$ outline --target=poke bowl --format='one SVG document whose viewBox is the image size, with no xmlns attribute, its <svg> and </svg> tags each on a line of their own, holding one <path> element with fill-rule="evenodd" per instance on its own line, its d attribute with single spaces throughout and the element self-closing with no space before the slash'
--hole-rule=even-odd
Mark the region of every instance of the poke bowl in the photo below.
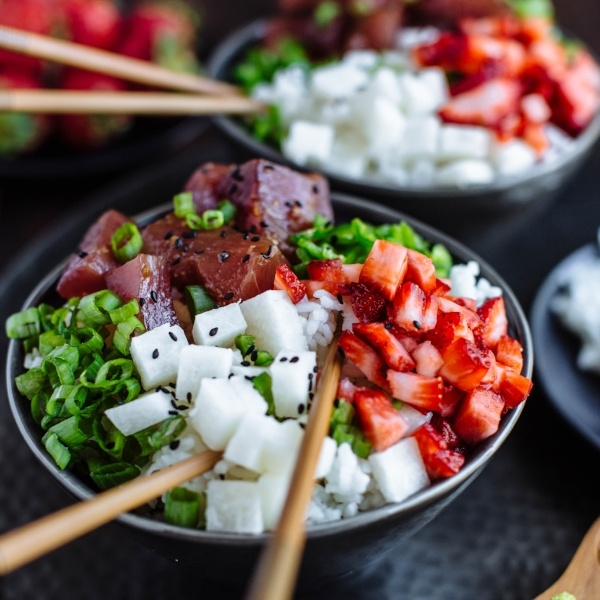
<svg viewBox="0 0 600 600">
<path fill-rule="evenodd" d="M 240 84 L 271 107 L 267 116 L 251 121 L 225 116 L 214 116 L 215 123 L 234 143 L 252 155 L 259 155 L 300 168 L 308 168 L 325 173 L 335 189 L 378 200 L 440 227 L 466 214 L 483 222 L 533 206 L 544 208 L 584 162 L 600 134 L 598 70 L 592 58 L 590 85 L 574 81 L 569 87 L 591 93 L 585 125 L 564 133 L 569 126 L 558 118 L 549 95 L 544 111 L 550 120 L 531 127 L 523 125 L 522 112 L 543 107 L 541 87 L 532 86 L 530 74 L 540 66 L 530 66 L 507 87 L 522 85 L 518 94 L 521 107 L 497 120 L 466 108 L 479 103 L 486 106 L 485 93 L 496 101 L 504 95 L 507 80 L 500 67 L 489 66 L 497 59 L 491 56 L 480 62 L 481 68 L 455 82 L 457 68 L 445 52 L 457 51 L 458 44 L 470 45 L 469 38 L 496 46 L 501 38 L 489 32 L 496 17 L 460 20 L 445 30 L 429 27 L 436 20 L 398 30 L 394 51 L 374 45 L 334 47 L 333 54 L 320 55 L 314 61 L 303 46 L 315 45 L 314 26 L 298 24 L 310 18 L 283 13 L 251 23 L 233 32 L 213 53 L 206 68 L 212 77 Z M 523 55 L 524 62 L 530 60 L 531 46 L 514 46 L 516 37 L 504 40 Z M 268 56 L 275 49 L 285 56 L 278 64 Z M 430 3 L 411 3 L 405 12 Z M 426 79 L 436 91 L 426 91 Z M 415 52 L 422 63 L 415 66 Z"/>
<path fill-rule="evenodd" d="M 502 402 L 501 413 L 497 412 L 496 429 L 468 448 L 456 446 L 443 448 L 456 459 L 462 457 L 459 468 L 449 476 L 429 478 L 397 501 L 380 501 L 367 510 L 355 510 L 344 518 L 318 519 L 308 525 L 306 547 L 298 581 L 301 588 L 311 588 L 367 565 L 388 552 L 400 548 L 409 537 L 432 520 L 477 477 L 504 443 L 521 415 L 529 388 L 517 402 Z M 150 547 L 186 565 L 200 566 L 206 576 L 237 587 L 246 586 L 262 547 L 269 537 L 269 531 L 239 531 L 181 526 L 166 521 L 158 504 L 119 517 L 118 521 L 127 531 Z M 441 243 L 457 265 L 479 265 L 480 281 L 485 281 L 486 289 L 500 291 L 506 317 L 505 332 L 523 351 L 518 374 L 498 363 L 486 363 L 485 373 L 492 376 L 496 369 L 512 373 L 523 381 L 530 379 L 533 366 L 532 344 L 528 324 L 517 299 L 502 279 L 492 268 L 462 244 L 420 221 L 387 207 L 361 199 L 334 193 L 331 198 L 336 223 L 379 224 L 403 222 L 411 228 L 413 239 L 423 238 L 436 247 Z M 85 473 L 69 459 L 59 467 L 56 460 L 64 456 L 54 443 L 40 425 L 40 412 L 22 395 L 27 392 L 17 378 L 32 371 L 24 371 L 24 361 L 33 358 L 20 341 L 13 339 L 10 343 L 7 358 L 7 381 L 9 401 L 15 420 L 24 439 L 39 461 L 58 482 L 77 499 L 91 498 L 98 490 L 98 481 L 89 470 Z M 90 249 L 82 243 L 77 254 L 63 261 L 36 286 L 24 303 L 23 311 L 44 305 L 60 306 L 66 299 L 57 292 L 74 261 L 83 260 Z M 236 177 L 258 167 L 292 177 L 309 177 L 263 160 L 256 160 L 226 171 Z M 168 202 L 139 215 L 134 219 L 143 232 L 169 214 L 174 205 Z M 343 346 L 346 354 L 361 364 L 361 356 L 370 354 L 366 345 L 355 355 L 350 346 Z M 229 479 L 231 474 L 228 467 L 220 473 L 213 473 L 211 481 Z M 165 452 L 176 451 L 180 438 L 168 440 Z M 317 179 L 309 179 L 311 194 L 315 185 L 324 186 L 324 179 L 317 175 Z M 199 233 L 172 244 L 192 243 L 203 236 Z M 174 235 L 160 235 L 160 243 L 167 242 Z M 352 442 L 344 437 L 336 451 Z M 305 411 L 294 405 L 298 418 Z M 157 360 L 163 353 L 156 350 L 152 360 Z M 195 173 L 205 175 L 206 164 Z M 221 310 L 238 304 L 230 303 L 216 309 Z M 149 304 L 156 302 L 149 291 Z M 401 411 L 404 407 L 395 405 L 392 410 Z M 131 405 L 134 399 L 120 406 Z M 466 270 L 472 274 L 472 266 Z"/>
</svg>

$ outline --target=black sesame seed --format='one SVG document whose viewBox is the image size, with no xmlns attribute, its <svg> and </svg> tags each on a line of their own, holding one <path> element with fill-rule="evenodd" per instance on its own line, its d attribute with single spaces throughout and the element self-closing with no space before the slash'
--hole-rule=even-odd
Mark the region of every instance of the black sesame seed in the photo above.
<svg viewBox="0 0 600 600">
<path fill-rule="evenodd" d="M 195 252 L 195 254 L 199 255 L 203 253 L 205 251 L 202 249 L 196 249 Z"/>
<path fill-rule="evenodd" d="M 248 354 L 252 354 L 255 350 L 255 346 L 254 345 L 250 345 L 245 354 L 246 357 Z"/>
<path fill-rule="evenodd" d="M 209 334 L 211 337 L 216 335 L 218 331 L 218 327 L 213 327 L 209 332 Z"/>
<path fill-rule="evenodd" d="M 298 207 L 302 207 L 302 203 L 301 201 L 296 199 L 295 201 L 295 205 Z"/>
<path fill-rule="evenodd" d="M 177 256 L 172 262 L 172 266 L 178 265 L 181 260 L 181 257 L 179 256 Z"/>
<path fill-rule="evenodd" d="M 262 228 L 268 228 L 269 226 L 268 222 L 264 221 L 263 220 L 260 224 Z"/>
<path fill-rule="evenodd" d="M 252 364 L 249 361 L 245 360 L 241 362 L 241 365 L 245 367 L 248 367 Z"/>
<path fill-rule="evenodd" d="M 221 230 L 220 235 L 221 238 L 223 238 L 227 237 L 228 233 L 227 230 Z"/>
<path fill-rule="evenodd" d="M 235 374 L 231 373 L 228 375 L 228 379 L 231 379 L 234 375 Z"/>
<path fill-rule="evenodd" d="M 285 204 L 285 206 L 291 209 L 294 208 L 294 203 L 291 201 L 286 201 Z"/>
<path fill-rule="evenodd" d="M 297 411 L 298 409 L 298 414 L 302 414 L 303 413 L 305 409 L 305 405 L 302 403 L 301 402 L 298 406 Z"/>
<path fill-rule="evenodd" d="M 309 401 L 312 401 L 314 398 L 314 394 L 313 392 L 309 392 L 308 397 L 309 397 Z"/>
<path fill-rule="evenodd" d="M 256 361 L 258 357 L 258 352 L 259 351 L 255 350 L 251 353 L 250 357 L 252 361 Z"/>
<path fill-rule="evenodd" d="M 275 167 L 273 165 L 269 164 L 265 164 L 264 166 L 264 170 L 274 170 Z"/>
<path fill-rule="evenodd" d="M 157 302 L 158 298 L 156 291 L 152 290 L 150 293 L 151 298 L 153 302 Z"/>
<path fill-rule="evenodd" d="M 297 356 L 295 356 L 290 359 L 290 363 L 295 363 L 299 361 L 299 357 Z"/>
<path fill-rule="evenodd" d="M 183 239 L 180 237 L 178 237 L 175 242 L 175 248 L 179 248 L 181 247 L 183 243 Z"/>
<path fill-rule="evenodd" d="M 167 240 L 171 238 L 174 234 L 174 232 L 172 231 L 170 231 L 166 233 L 164 237 L 164 240 Z"/>
<path fill-rule="evenodd" d="M 393 324 L 389 322 L 386 322 L 384 325 L 385 329 L 389 331 L 390 330 L 392 330 L 393 326 Z"/>
<path fill-rule="evenodd" d="M 318 367 L 316 366 L 314 367 L 313 368 L 313 372 L 316 374 L 318 371 Z"/>
<path fill-rule="evenodd" d="M 173 341 L 177 341 L 178 339 L 176 335 L 171 331 L 169 331 L 169 336 Z"/>
<path fill-rule="evenodd" d="M 179 447 L 180 443 L 180 441 L 178 440 L 173 440 L 169 445 L 169 446 L 171 450 L 175 450 Z"/>
<path fill-rule="evenodd" d="M 174 398 L 171 399 L 171 404 L 174 409 L 177 409 L 178 407 L 178 406 Z"/>
<path fill-rule="evenodd" d="M 333 403 L 334 408 L 338 408 L 340 404 L 340 399 L 338 398 L 336 398 Z"/>
<path fill-rule="evenodd" d="M 218 256 L 220 261 L 223 262 L 229 258 L 229 252 L 225 251 L 222 251 Z"/>
<path fill-rule="evenodd" d="M 244 180 L 244 178 L 240 171 L 238 167 L 236 167 L 232 172 L 230 177 L 236 181 L 240 182 Z"/>
<path fill-rule="evenodd" d="M 250 254 L 247 254 L 243 256 L 241 260 L 243 263 L 247 262 L 250 258 Z"/>
<path fill-rule="evenodd" d="M 254 376 L 246 375 L 245 374 L 244 378 L 249 381 L 252 381 L 254 378 Z"/>
<path fill-rule="evenodd" d="M 230 187 L 228 191 L 228 195 L 231 196 L 235 194 L 238 190 L 238 185 L 235 183 L 233 183 Z"/>
<path fill-rule="evenodd" d="M 185 253 L 189 251 L 189 245 L 187 244 L 183 244 L 182 247 L 182 251 Z"/>
<path fill-rule="evenodd" d="M 300 424 L 299 422 L 299 424 L 302 429 L 306 429 L 306 424 L 301 422 Z"/>
<path fill-rule="evenodd" d="M 280 360 L 280 362 L 287 362 L 288 360 L 288 358 L 284 356 L 284 358 L 283 356 Z"/>
<path fill-rule="evenodd" d="M 266 259 L 270 258 L 273 246 L 271 245 L 270 245 L 265 253 L 262 253 L 262 256 Z"/>
<path fill-rule="evenodd" d="M 253 224 L 249 229 L 250 234 L 251 233 L 255 233 L 257 232 L 257 228 L 256 225 Z"/>
<path fill-rule="evenodd" d="M 319 189 L 317 185 L 316 184 L 312 186 L 312 190 L 314 194 L 318 194 L 319 193 Z"/>
<path fill-rule="evenodd" d="M 189 409 L 190 407 L 186 405 L 180 405 L 177 407 L 179 411 L 184 411 Z"/>
<path fill-rule="evenodd" d="M 257 242 L 261 240 L 260 236 L 256 235 L 258 236 L 253 236 L 251 239 L 252 242 Z"/>
<path fill-rule="evenodd" d="M 190 402 L 191 402 L 192 398 L 192 394 L 191 392 L 187 392 L 186 397 L 187 401 Z"/>
<path fill-rule="evenodd" d="M 229 300 L 233 298 L 234 294 L 234 292 L 228 292 L 224 294 L 224 298 L 225 300 Z"/>
<path fill-rule="evenodd" d="M 190 231 L 183 233 L 181 237 L 187 239 L 195 238 L 197 234 L 198 233 L 194 230 L 190 230 Z"/>
<path fill-rule="evenodd" d="M 314 373 L 309 373 L 308 375 L 308 379 L 312 381 L 314 378 Z"/>
<path fill-rule="evenodd" d="M 154 349 L 153 354 L 152 352 L 152 357 L 153 359 L 157 359 L 159 355 L 159 351 L 158 349 Z"/>
<path fill-rule="evenodd" d="M 221 480 L 225 480 L 225 475 L 223 474 L 219 474 L 219 479 Z"/>
<path fill-rule="evenodd" d="M 144 306 L 145 302 L 145 297 L 144 299 L 143 297 L 139 299 L 139 306 L 142 307 Z"/>
<path fill-rule="evenodd" d="M 80 250 L 77 253 L 78 257 L 81 258 L 85 258 L 88 254 L 87 252 Z"/>
<path fill-rule="evenodd" d="M 342 294 L 338 293 L 336 297 L 337 297 L 338 303 L 343 304 L 343 299 Z"/>
<path fill-rule="evenodd" d="M 178 414 L 179 413 L 175 410 L 170 410 L 169 409 L 168 414 L 174 416 Z"/>
<path fill-rule="evenodd" d="M 418 320 L 414 320 L 413 323 L 414 327 L 418 330 L 420 330 L 421 326 L 421 325 Z"/>
</svg>

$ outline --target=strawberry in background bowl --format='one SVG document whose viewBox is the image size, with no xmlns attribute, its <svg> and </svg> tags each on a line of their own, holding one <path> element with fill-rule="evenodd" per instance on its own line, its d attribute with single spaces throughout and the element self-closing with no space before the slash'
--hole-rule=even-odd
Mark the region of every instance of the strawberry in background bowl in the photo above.
<svg viewBox="0 0 600 600">
<path fill-rule="evenodd" d="M 251 94 L 272 106 L 268 114 L 251 122 L 218 117 L 215 122 L 245 148 L 305 168 L 316 168 L 326 173 L 335 187 L 372 196 L 442 226 L 450 215 L 467 210 L 471 214 L 496 214 L 532 204 L 540 206 L 554 195 L 584 161 L 600 133 L 600 70 L 591 53 L 579 42 L 566 37 L 558 30 L 550 3 L 472 2 L 432 2 L 426 0 L 409 4 L 384 2 L 358 13 L 356 3 L 282 3 L 281 15 L 249 26 L 230 37 L 212 57 L 208 70 L 215 77 L 240 81 Z M 396 27 L 391 31 L 372 26 L 378 15 L 389 14 L 396 9 Z"/>
</svg>

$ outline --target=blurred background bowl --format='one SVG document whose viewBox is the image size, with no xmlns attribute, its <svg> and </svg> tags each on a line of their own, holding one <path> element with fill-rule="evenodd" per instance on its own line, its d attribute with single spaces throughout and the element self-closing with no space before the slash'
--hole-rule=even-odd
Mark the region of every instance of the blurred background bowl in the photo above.
<svg viewBox="0 0 600 600">
<path fill-rule="evenodd" d="M 459 236 L 463 230 L 470 233 L 474 227 L 497 225 L 501 227 L 515 218 L 523 217 L 547 207 L 573 175 L 583 166 L 600 134 L 600 111 L 590 124 L 558 158 L 537 165 L 523 174 L 500 178 L 490 184 L 465 187 L 438 187 L 395 186 L 373 180 L 353 179 L 319 167 L 299 165 L 287 158 L 274 146 L 261 142 L 252 135 L 242 119 L 225 116 L 212 117 L 215 123 L 248 157 L 260 155 L 300 170 L 318 170 L 327 176 L 333 189 L 379 201 Z M 207 75 L 222 80 L 233 81 L 233 69 L 242 59 L 248 49 L 259 44 L 264 37 L 268 20 L 261 19 L 235 30 L 218 45 L 207 62 Z"/>
<path fill-rule="evenodd" d="M 522 403 L 503 417 L 499 431 L 476 447 L 459 473 L 451 478 L 435 482 L 432 486 L 397 504 L 390 504 L 345 520 L 310 527 L 298 582 L 300 588 L 309 589 L 368 566 L 395 549 L 400 555 L 403 542 L 435 518 L 448 504 L 468 487 L 503 445 L 522 414 L 525 404 Z M 268 535 L 224 534 L 176 527 L 129 512 L 117 520 L 127 532 L 151 548 L 201 572 L 202 576 L 217 580 L 229 586 L 245 587 Z M 374 224 L 405 220 L 430 242 L 445 244 L 457 262 L 478 261 L 481 268 L 481 275 L 503 290 L 511 334 L 521 342 L 524 350 L 523 374 L 531 378 L 533 366 L 533 347 L 528 323 L 518 300 L 502 278 L 480 257 L 456 240 L 420 221 L 380 204 L 334 193 L 332 197 L 337 222 L 344 222 L 356 216 Z M 8 351 L 6 369 L 9 404 L 15 421 L 26 443 L 45 469 L 76 499 L 83 500 L 96 494 L 93 487 L 70 471 L 60 471 L 41 443 L 42 432 L 33 419 L 27 402 L 19 395 L 14 382 L 15 376 L 23 371 L 23 354 L 21 344 L 11 340 Z M 25 301 L 24 307 L 46 302 L 57 304 L 60 300 L 54 290 L 65 261 L 51 271 L 33 290 Z M 169 207 L 164 205 L 137 217 L 142 224 L 165 212 Z"/>
</svg>

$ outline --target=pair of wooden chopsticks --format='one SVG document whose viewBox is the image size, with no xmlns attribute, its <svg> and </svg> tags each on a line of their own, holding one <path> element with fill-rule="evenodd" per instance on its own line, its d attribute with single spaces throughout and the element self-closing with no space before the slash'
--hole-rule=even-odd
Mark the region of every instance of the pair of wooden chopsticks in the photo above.
<svg viewBox="0 0 600 600">
<path fill-rule="evenodd" d="M 121 514 L 146 503 L 172 488 L 199 475 L 213 467 L 221 456 L 221 452 L 208 451 L 147 476 L 142 476 L 128 483 L 66 508 L 0 536 L 0 577 L 107 523 Z M 323 439 L 327 433 L 332 406 L 336 394 L 340 373 L 341 363 L 336 337 L 329 348 L 322 375 L 311 410 L 286 499 L 278 525 L 262 555 L 254 578 L 248 592 L 248 600 L 285 600 L 292 597 L 305 539 L 304 519 L 314 482 L 314 475 Z"/>
<path fill-rule="evenodd" d="M 252 114 L 264 111 L 265 105 L 243 95 L 240 89 L 235 86 L 203 76 L 173 71 L 149 62 L 86 46 L 0 25 L 0 48 L 35 57 L 113 76 L 122 79 L 155 87 L 189 93 L 183 94 L 152 92 L 108 92 L 96 91 L 82 92 L 66 90 L 0 90 L 0 111 L 43 113 L 77 113 L 176 114 L 204 115 L 213 114 Z"/>
</svg>

